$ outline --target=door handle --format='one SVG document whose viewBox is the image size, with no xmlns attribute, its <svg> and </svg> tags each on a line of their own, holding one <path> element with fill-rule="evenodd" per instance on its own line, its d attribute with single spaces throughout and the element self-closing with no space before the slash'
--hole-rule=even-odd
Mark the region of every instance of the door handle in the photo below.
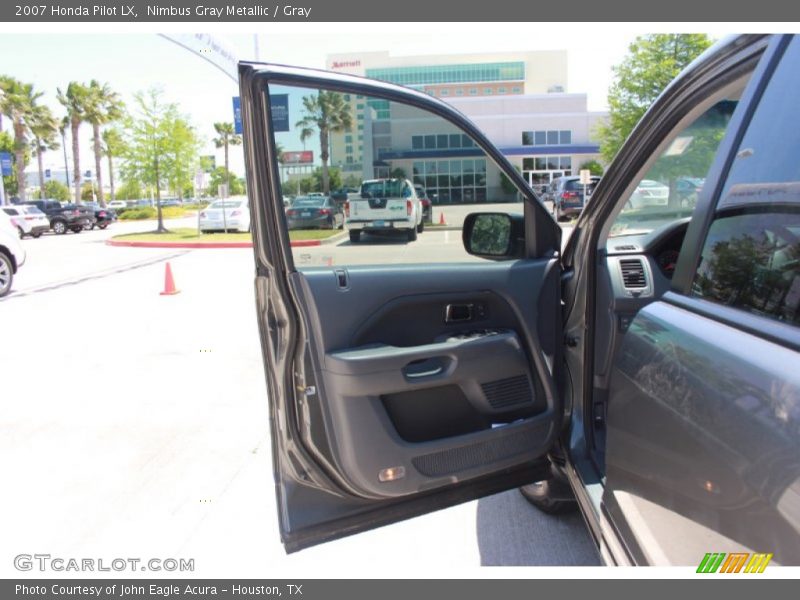
<svg viewBox="0 0 800 600">
<path fill-rule="evenodd" d="M 414 372 L 410 372 L 406 371 L 405 375 L 410 379 L 414 379 L 432 376 L 437 375 L 443 372 L 444 368 L 441 366 L 429 370 Z"/>
</svg>

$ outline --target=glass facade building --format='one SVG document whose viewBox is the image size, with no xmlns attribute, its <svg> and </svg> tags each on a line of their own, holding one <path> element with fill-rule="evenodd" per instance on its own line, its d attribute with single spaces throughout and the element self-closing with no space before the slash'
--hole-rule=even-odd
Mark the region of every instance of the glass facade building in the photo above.
<svg viewBox="0 0 800 600">
<path fill-rule="evenodd" d="M 525 81 L 525 62 L 500 62 L 476 64 L 458 64 L 448 65 L 368 68 L 365 72 L 367 77 L 401 85 L 414 87 L 428 85 L 435 85 L 457 83 L 473 83 L 507 81 Z"/>
</svg>

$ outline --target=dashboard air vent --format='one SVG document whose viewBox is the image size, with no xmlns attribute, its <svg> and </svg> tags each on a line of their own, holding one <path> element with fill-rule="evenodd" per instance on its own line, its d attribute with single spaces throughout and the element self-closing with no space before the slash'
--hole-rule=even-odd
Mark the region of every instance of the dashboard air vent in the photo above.
<svg viewBox="0 0 800 600">
<path fill-rule="evenodd" d="M 639 289 L 647 287 L 645 272 L 643 264 L 641 259 L 627 259 L 619 261 L 623 280 L 625 288 L 632 289 Z"/>
</svg>

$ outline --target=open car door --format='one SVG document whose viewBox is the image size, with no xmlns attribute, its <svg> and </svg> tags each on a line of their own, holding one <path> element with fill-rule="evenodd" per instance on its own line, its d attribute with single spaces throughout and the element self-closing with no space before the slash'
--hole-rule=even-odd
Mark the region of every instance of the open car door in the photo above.
<svg viewBox="0 0 800 600">
<path fill-rule="evenodd" d="M 561 429 L 562 407 L 554 366 L 561 363 L 560 229 L 515 169 L 472 123 L 449 105 L 414 90 L 353 76 L 281 66 L 245 63 L 239 65 L 244 145 L 255 252 L 257 312 L 269 395 L 273 460 L 281 535 L 288 552 L 548 477 L 547 455 Z M 424 186 L 434 203 L 435 223 L 444 205 L 452 227 L 404 229 L 416 215 L 413 196 L 400 204 L 375 194 L 363 194 L 359 216 L 344 202 L 345 229 L 361 233 L 351 238 L 312 200 L 339 186 L 360 188 L 361 182 L 383 178 Z M 470 220 L 460 203 L 482 203 L 476 210 L 493 211 L 489 202 L 508 203 L 521 215 L 516 222 L 501 217 Z M 369 219 L 369 209 L 397 208 L 392 218 Z M 283 203 L 301 195 L 295 209 Z"/>
</svg>

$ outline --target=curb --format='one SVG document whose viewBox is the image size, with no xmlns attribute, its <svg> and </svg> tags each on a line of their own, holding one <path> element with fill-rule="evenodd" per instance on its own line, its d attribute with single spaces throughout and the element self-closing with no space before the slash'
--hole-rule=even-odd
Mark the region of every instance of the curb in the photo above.
<svg viewBox="0 0 800 600">
<path fill-rule="evenodd" d="M 161 242 L 139 241 L 129 241 L 109 239 L 105 241 L 105 245 L 120 247 L 163 248 L 204 249 L 252 248 L 253 244 L 249 241 L 237 242 Z M 289 242 L 291 247 L 311 247 L 334 243 L 344 238 L 347 232 L 346 231 L 322 240 L 298 240 Z"/>
</svg>

